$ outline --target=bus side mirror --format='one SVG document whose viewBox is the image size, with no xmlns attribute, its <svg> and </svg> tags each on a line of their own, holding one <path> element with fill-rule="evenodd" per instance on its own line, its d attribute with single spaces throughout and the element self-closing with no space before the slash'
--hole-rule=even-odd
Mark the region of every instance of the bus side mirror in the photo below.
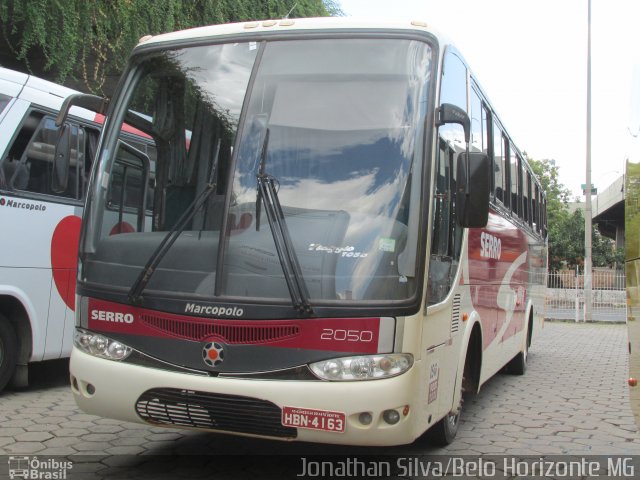
<svg viewBox="0 0 640 480">
<path fill-rule="evenodd" d="M 458 222 L 462 227 L 473 228 L 480 228 L 485 227 L 488 221 L 490 189 L 490 162 L 488 156 L 483 153 L 473 152 L 471 153 L 460 153 L 458 157 L 457 172 L 456 210 Z M 469 172 L 469 191 L 465 194 L 465 187 L 467 180 L 467 172 Z"/>
<path fill-rule="evenodd" d="M 56 143 L 54 152 L 51 182 L 51 190 L 55 193 L 63 193 L 67 190 L 69 175 L 71 148 L 71 128 L 69 124 L 65 122 L 59 129 L 58 137 Z"/>
</svg>

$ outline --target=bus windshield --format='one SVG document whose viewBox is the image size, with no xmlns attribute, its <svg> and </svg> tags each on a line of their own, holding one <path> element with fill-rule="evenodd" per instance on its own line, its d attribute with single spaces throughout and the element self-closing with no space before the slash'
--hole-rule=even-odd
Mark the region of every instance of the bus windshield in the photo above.
<svg viewBox="0 0 640 480">
<path fill-rule="evenodd" d="M 115 108 L 115 124 L 132 123 L 154 138 L 158 153 L 152 160 L 106 134 L 99 166 L 93 177 L 87 228 L 81 248 L 81 282 L 95 290 L 127 292 L 137 299 L 171 297 L 205 301 L 295 303 L 307 305 L 396 302 L 414 298 L 418 284 L 418 240 L 423 186 L 425 127 L 433 64 L 431 47 L 425 42 L 397 38 L 377 39 L 356 37 L 235 43 L 195 46 L 137 56 L 130 80 L 134 85 Z M 128 212 L 139 215 L 135 225 L 124 225 L 115 232 L 99 227 L 124 211 L 108 199 L 109 186 L 117 159 L 124 157 L 149 178 L 128 182 L 120 175 L 122 203 Z"/>
</svg>

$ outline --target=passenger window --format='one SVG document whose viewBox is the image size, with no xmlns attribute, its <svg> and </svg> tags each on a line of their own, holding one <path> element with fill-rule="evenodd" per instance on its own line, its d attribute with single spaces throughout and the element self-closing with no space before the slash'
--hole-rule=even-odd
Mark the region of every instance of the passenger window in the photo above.
<svg viewBox="0 0 640 480">
<path fill-rule="evenodd" d="M 535 197 L 533 197 L 533 227 L 536 232 L 540 232 L 540 190 L 536 184 L 535 186 Z"/>
<path fill-rule="evenodd" d="M 493 161 L 494 177 L 495 199 L 504 204 L 507 204 L 505 197 L 505 190 L 506 186 L 505 177 L 505 154 L 503 138 L 500 127 L 494 122 L 493 127 L 494 144 L 493 149 L 494 154 Z"/>
<path fill-rule="evenodd" d="M 2 163 L 2 171 L 4 178 L 4 188 L 75 199 L 82 199 L 88 172 L 86 158 L 86 135 L 84 129 L 77 124 L 69 124 L 71 132 L 71 148 L 69 177 L 66 189 L 62 192 L 55 192 L 52 187 L 53 160 L 58 131 L 53 117 L 33 112 L 27 120 L 18 135 L 7 156 Z"/>
<path fill-rule="evenodd" d="M 527 189 L 527 172 L 522 170 L 522 165 L 520 162 L 520 173 L 521 171 L 520 177 L 522 189 L 521 188 L 522 196 L 522 212 L 521 217 L 527 224 L 529 220 L 529 199 Z"/>
<path fill-rule="evenodd" d="M 475 89 L 471 89 L 471 143 L 470 147 L 471 151 L 482 152 L 488 155 L 489 131 L 489 114 L 486 106 L 482 101 L 480 96 Z"/>
<path fill-rule="evenodd" d="M 483 130 L 486 130 L 486 126 L 483 125 L 483 109 L 481 99 L 473 88 L 471 91 L 471 139 L 470 150 L 474 152 L 482 152 L 484 140 Z"/>
<path fill-rule="evenodd" d="M 515 148 L 511 143 L 510 145 L 509 151 L 510 165 L 509 164 L 510 172 L 510 180 L 511 202 L 511 209 L 514 214 L 518 216 L 522 215 L 520 204 L 519 190 L 521 190 L 520 186 L 519 175 L 521 165 L 518 161 Z"/>
<path fill-rule="evenodd" d="M 524 220 L 531 225 L 533 220 L 532 218 L 531 203 L 531 177 L 530 172 L 527 171 L 525 175 L 523 172 L 523 179 L 526 178 L 525 183 L 523 186 L 523 200 Z"/>
<path fill-rule="evenodd" d="M 490 115 L 486 105 L 484 103 L 482 106 L 482 152 L 488 155 L 489 153 L 489 143 L 490 135 L 489 137 L 490 121 Z"/>
<path fill-rule="evenodd" d="M 541 200 L 542 204 L 542 216 L 541 221 L 543 228 L 543 237 L 546 238 L 548 234 L 548 228 L 547 207 L 547 203 L 546 198 L 543 197 Z"/>
</svg>

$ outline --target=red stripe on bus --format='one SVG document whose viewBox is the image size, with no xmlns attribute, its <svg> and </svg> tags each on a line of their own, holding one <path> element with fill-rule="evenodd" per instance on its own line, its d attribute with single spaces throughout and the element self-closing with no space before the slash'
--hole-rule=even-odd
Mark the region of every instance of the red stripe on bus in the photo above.
<svg viewBox="0 0 640 480">
<path fill-rule="evenodd" d="M 89 298 L 88 325 L 91 330 L 108 333 L 113 332 L 157 338 L 170 338 L 197 341 L 207 341 L 214 340 L 229 344 L 250 344 L 274 347 L 356 353 L 377 353 L 380 335 L 380 318 L 336 318 L 269 320 L 233 320 L 173 314 Z"/>
</svg>

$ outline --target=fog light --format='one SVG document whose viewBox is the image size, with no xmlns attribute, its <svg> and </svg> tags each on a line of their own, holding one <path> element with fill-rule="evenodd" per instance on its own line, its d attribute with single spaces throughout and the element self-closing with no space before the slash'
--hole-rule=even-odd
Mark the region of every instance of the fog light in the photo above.
<svg viewBox="0 0 640 480">
<path fill-rule="evenodd" d="M 361 412 L 359 416 L 359 422 L 363 425 L 370 425 L 372 421 L 373 418 L 370 412 Z"/>
<path fill-rule="evenodd" d="M 391 425 L 397 424 L 400 419 L 400 415 L 396 410 L 392 409 L 391 410 L 387 410 L 383 412 L 383 418 L 385 422 Z"/>
<path fill-rule="evenodd" d="M 87 384 L 86 386 L 86 390 L 89 395 L 93 395 L 95 392 L 95 387 L 91 384 Z"/>
</svg>

